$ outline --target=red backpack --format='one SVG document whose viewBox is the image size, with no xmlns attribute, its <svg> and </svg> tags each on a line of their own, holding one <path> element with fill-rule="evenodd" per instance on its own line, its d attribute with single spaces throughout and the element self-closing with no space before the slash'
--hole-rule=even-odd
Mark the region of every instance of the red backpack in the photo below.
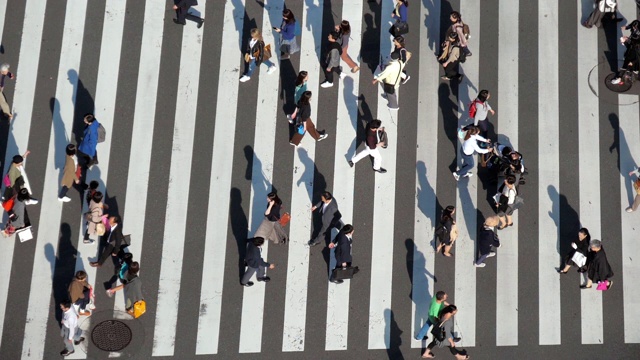
<svg viewBox="0 0 640 360">
<path fill-rule="evenodd" d="M 475 105 L 479 103 L 482 104 L 482 102 L 477 99 L 475 99 L 469 106 L 469 114 L 470 118 L 474 119 L 477 112 L 477 105 Z"/>
</svg>

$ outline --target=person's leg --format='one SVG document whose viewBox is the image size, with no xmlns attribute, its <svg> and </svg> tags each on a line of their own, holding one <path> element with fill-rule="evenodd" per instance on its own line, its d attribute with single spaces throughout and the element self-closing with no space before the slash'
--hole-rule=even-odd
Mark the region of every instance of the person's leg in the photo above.
<svg viewBox="0 0 640 360">
<path fill-rule="evenodd" d="M 512 219 L 512 215 L 506 215 L 507 225 L 512 225 L 513 223 Z"/>
<path fill-rule="evenodd" d="M 461 153 L 463 165 L 459 171 L 458 170 L 458 175 L 461 177 L 465 175 L 471 170 L 473 169 L 474 165 L 474 161 L 473 154 L 471 155 L 467 155 L 463 152 Z"/>
<path fill-rule="evenodd" d="M 177 23 L 182 24 L 186 24 L 186 18 L 187 12 L 182 9 L 183 8 L 178 7 L 176 10 Z"/>
<path fill-rule="evenodd" d="M 499 223 L 499 229 L 501 229 L 505 227 L 507 223 L 504 214 L 500 212 L 498 215 Z"/>
<path fill-rule="evenodd" d="M 378 148 L 374 148 L 376 149 L 369 150 L 369 154 L 373 157 L 374 161 L 373 162 L 373 169 L 376 170 L 380 170 L 382 161 L 382 157 Z"/>
<path fill-rule="evenodd" d="M 204 21 L 203 20 L 202 18 L 197 16 L 190 13 L 187 13 L 185 17 L 187 19 L 191 21 L 193 21 L 199 24 L 200 24 Z"/>
<path fill-rule="evenodd" d="M 62 326 L 63 331 L 62 332 L 63 340 L 65 345 L 65 349 L 69 352 L 74 352 L 74 346 L 73 341 L 69 341 L 69 337 L 70 331 L 66 326 Z"/>
<path fill-rule="evenodd" d="M 255 59 L 251 59 L 248 64 L 248 69 L 244 75 L 251 77 L 257 65 L 256 64 Z"/>
<path fill-rule="evenodd" d="M 484 261 L 488 258 L 489 252 L 488 254 L 484 254 L 480 256 L 476 262 L 476 264 L 480 264 L 484 263 Z"/>
<path fill-rule="evenodd" d="M 307 131 L 316 141 L 319 140 L 319 139 L 321 135 L 317 130 L 312 120 L 311 119 L 307 119 L 309 120 L 306 120 L 307 127 Z"/>
<path fill-rule="evenodd" d="M 637 209 L 640 205 L 640 195 L 637 194 L 634 199 L 634 201 L 631 207 L 632 211 L 636 211 Z"/>
<path fill-rule="evenodd" d="M 478 127 L 480 130 L 480 135 L 485 138 L 487 137 L 488 129 L 488 121 L 485 117 L 485 119 L 478 121 Z"/>
<path fill-rule="evenodd" d="M 437 344 L 436 343 L 436 339 L 435 339 L 430 343 L 428 344 L 426 349 L 422 356 L 425 357 L 433 358 L 434 357 L 431 351 Z"/>
<path fill-rule="evenodd" d="M 448 257 L 451 256 L 450 251 L 452 247 L 452 245 L 445 245 L 444 247 L 444 251 L 443 255 L 448 256 Z"/>
<path fill-rule="evenodd" d="M 292 144 L 296 146 L 298 146 L 304 136 L 304 134 L 299 134 L 297 131 L 297 129 L 294 129 L 295 132 L 290 142 Z"/>
<path fill-rule="evenodd" d="M 275 222 L 274 225 L 274 229 L 275 235 L 278 239 L 280 242 L 284 243 L 288 242 L 288 238 L 286 233 L 282 227 L 279 222 Z"/>
<path fill-rule="evenodd" d="M 366 144 L 364 148 L 364 149 L 358 153 L 354 155 L 351 159 L 351 160 L 354 164 L 356 163 L 365 157 L 371 154 L 370 149 Z"/>
<path fill-rule="evenodd" d="M 323 70 L 325 74 L 325 81 L 329 83 L 333 83 L 333 73 L 332 71 L 334 68 L 329 69 L 329 72 L 326 67 L 323 67 Z"/>
<path fill-rule="evenodd" d="M 340 66 L 336 67 L 334 67 L 332 68 L 332 72 L 338 75 L 339 79 L 342 75 L 342 70 Z"/>
<path fill-rule="evenodd" d="M 422 340 L 426 336 L 428 331 L 432 324 L 431 323 L 429 319 L 427 319 L 427 320 L 418 333 L 415 337 L 416 340 Z"/>
<path fill-rule="evenodd" d="M 83 332 L 78 325 L 75 330 L 74 336 L 73 340 L 75 341 L 79 341 L 83 334 Z"/>
<path fill-rule="evenodd" d="M 266 270 L 265 266 L 260 265 L 258 268 L 257 274 L 257 278 L 260 279 L 265 277 L 265 274 Z"/>
<path fill-rule="evenodd" d="M 98 261 L 98 264 L 101 265 L 111 256 L 114 249 L 115 248 L 111 245 L 107 245 L 103 251 Z"/>
<path fill-rule="evenodd" d="M 591 279 L 587 277 L 587 282 L 586 287 L 588 288 L 592 286 L 592 279 Z"/>
<path fill-rule="evenodd" d="M 241 284 L 244 285 L 246 285 L 251 279 L 252 275 L 259 269 L 250 267 L 247 266 L 247 268 L 243 277 L 241 280 Z"/>
<path fill-rule="evenodd" d="M 65 197 L 68 191 L 68 187 L 63 185 L 61 189 L 58 197 L 61 198 Z"/>
</svg>

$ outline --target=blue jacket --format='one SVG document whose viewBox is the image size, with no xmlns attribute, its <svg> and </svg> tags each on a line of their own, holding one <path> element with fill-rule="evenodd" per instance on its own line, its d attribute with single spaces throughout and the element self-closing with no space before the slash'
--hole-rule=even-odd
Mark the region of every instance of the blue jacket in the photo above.
<svg viewBox="0 0 640 360">
<path fill-rule="evenodd" d="M 406 5 L 402 4 L 399 8 L 399 13 L 400 17 L 397 16 L 394 8 L 393 17 L 394 19 L 399 20 L 403 22 L 407 22 L 408 20 L 408 10 Z"/>
<path fill-rule="evenodd" d="M 288 23 L 285 21 L 283 21 L 281 27 L 281 35 L 283 40 L 290 40 L 294 38 L 295 37 L 296 21 L 291 22 L 293 23 Z"/>
<path fill-rule="evenodd" d="M 96 148 L 98 141 L 98 132 L 99 124 L 97 120 L 94 120 L 92 123 L 86 126 L 84 132 L 82 141 L 78 149 L 81 152 L 92 157 L 94 157 L 96 153 Z"/>
</svg>

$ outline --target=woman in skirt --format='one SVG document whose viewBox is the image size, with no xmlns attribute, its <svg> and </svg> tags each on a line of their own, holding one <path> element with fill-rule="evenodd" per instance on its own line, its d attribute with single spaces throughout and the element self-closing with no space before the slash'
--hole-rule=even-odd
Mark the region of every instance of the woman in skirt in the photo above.
<svg viewBox="0 0 640 360">
<path fill-rule="evenodd" d="M 282 206 L 282 202 L 274 191 L 267 195 L 268 206 L 264 214 L 265 217 L 255 234 L 254 237 L 261 237 L 267 240 L 274 242 L 275 244 L 286 243 L 288 238 L 279 222 L 280 218 L 280 213 Z"/>
<path fill-rule="evenodd" d="M 578 267 L 578 272 L 583 273 L 587 270 L 586 262 L 589 250 L 589 244 L 591 240 L 590 234 L 587 228 L 581 228 L 578 233 L 578 239 L 571 242 L 571 249 L 564 259 L 565 268 L 557 268 L 558 273 L 562 274 L 566 274 L 572 266 Z M 582 256 L 575 254 L 579 252 Z"/>
<path fill-rule="evenodd" d="M 280 48 L 281 56 L 281 60 L 289 59 L 291 54 L 298 52 L 300 50 L 298 46 L 295 34 L 296 28 L 296 21 L 294 15 L 290 9 L 283 9 L 283 20 L 280 28 L 274 28 L 275 31 L 281 34 Z"/>
</svg>

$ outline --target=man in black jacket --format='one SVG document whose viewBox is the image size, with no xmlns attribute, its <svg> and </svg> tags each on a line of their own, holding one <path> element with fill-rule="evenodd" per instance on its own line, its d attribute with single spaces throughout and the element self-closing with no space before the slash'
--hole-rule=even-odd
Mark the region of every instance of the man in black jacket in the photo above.
<svg viewBox="0 0 640 360">
<path fill-rule="evenodd" d="M 243 277 L 241 280 L 241 285 L 248 287 L 255 285 L 252 281 L 249 281 L 253 275 L 253 274 L 257 272 L 257 280 L 266 282 L 271 281 L 269 277 L 265 275 L 266 268 L 274 269 L 275 265 L 269 263 L 262 259 L 261 252 L 262 248 L 261 247 L 264 243 L 264 238 L 260 237 L 256 237 L 247 241 L 247 250 L 245 260 L 247 268 Z"/>
<path fill-rule="evenodd" d="M 121 245 L 123 241 L 124 237 L 122 231 L 122 227 L 120 223 L 120 218 L 117 216 L 112 216 L 109 218 L 109 222 L 111 229 L 109 233 L 106 238 L 106 245 L 98 261 L 96 262 L 90 262 L 90 266 L 95 267 L 100 267 L 106 260 L 111 255 L 117 272 L 119 266 L 119 262 L 118 257 L 121 249 Z M 104 235 L 102 238 L 105 239 Z"/>
<path fill-rule="evenodd" d="M 173 19 L 174 23 L 182 25 L 186 25 L 186 18 L 197 23 L 197 27 L 200 28 L 203 26 L 204 19 L 188 13 L 189 8 L 193 6 L 198 6 L 197 0 L 174 0 L 174 4 L 173 9 L 176 11 L 177 19 Z"/>
<path fill-rule="evenodd" d="M 341 71 L 340 64 L 340 58 L 342 54 L 342 46 L 336 41 L 341 37 L 337 31 L 332 31 L 328 36 L 328 46 L 327 53 L 324 65 L 326 67 L 325 72 L 325 81 L 319 85 L 323 88 L 333 87 L 333 74 L 336 73 L 338 74 L 340 79 L 343 79 L 346 75 Z"/>
<path fill-rule="evenodd" d="M 329 248 L 336 248 L 334 253 L 336 260 L 336 264 L 335 268 L 346 268 L 352 265 L 352 260 L 352 237 L 354 232 L 354 228 L 350 223 L 344 226 L 336 237 L 334 241 L 329 244 Z M 339 284 L 343 283 L 343 280 L 338 280 L 331 278 L 330 281 L 334 283 Z"/>
<path fill-rule="evenodd" d="M 339 229 L 340 223 L 341 215 L 338 209 L 338 205 L 330 192 L 324 192 L 321 197 L 321 201 L 319 202 L 311 208 L 312 212 L 319 208 L 322 215 L 322 227 L 318 234 L 308 242 L 309 246 L 314 246 L 320 244 L 320 236 L 330 236 L 331 230 L 334 227 Z"/>
</svg>

